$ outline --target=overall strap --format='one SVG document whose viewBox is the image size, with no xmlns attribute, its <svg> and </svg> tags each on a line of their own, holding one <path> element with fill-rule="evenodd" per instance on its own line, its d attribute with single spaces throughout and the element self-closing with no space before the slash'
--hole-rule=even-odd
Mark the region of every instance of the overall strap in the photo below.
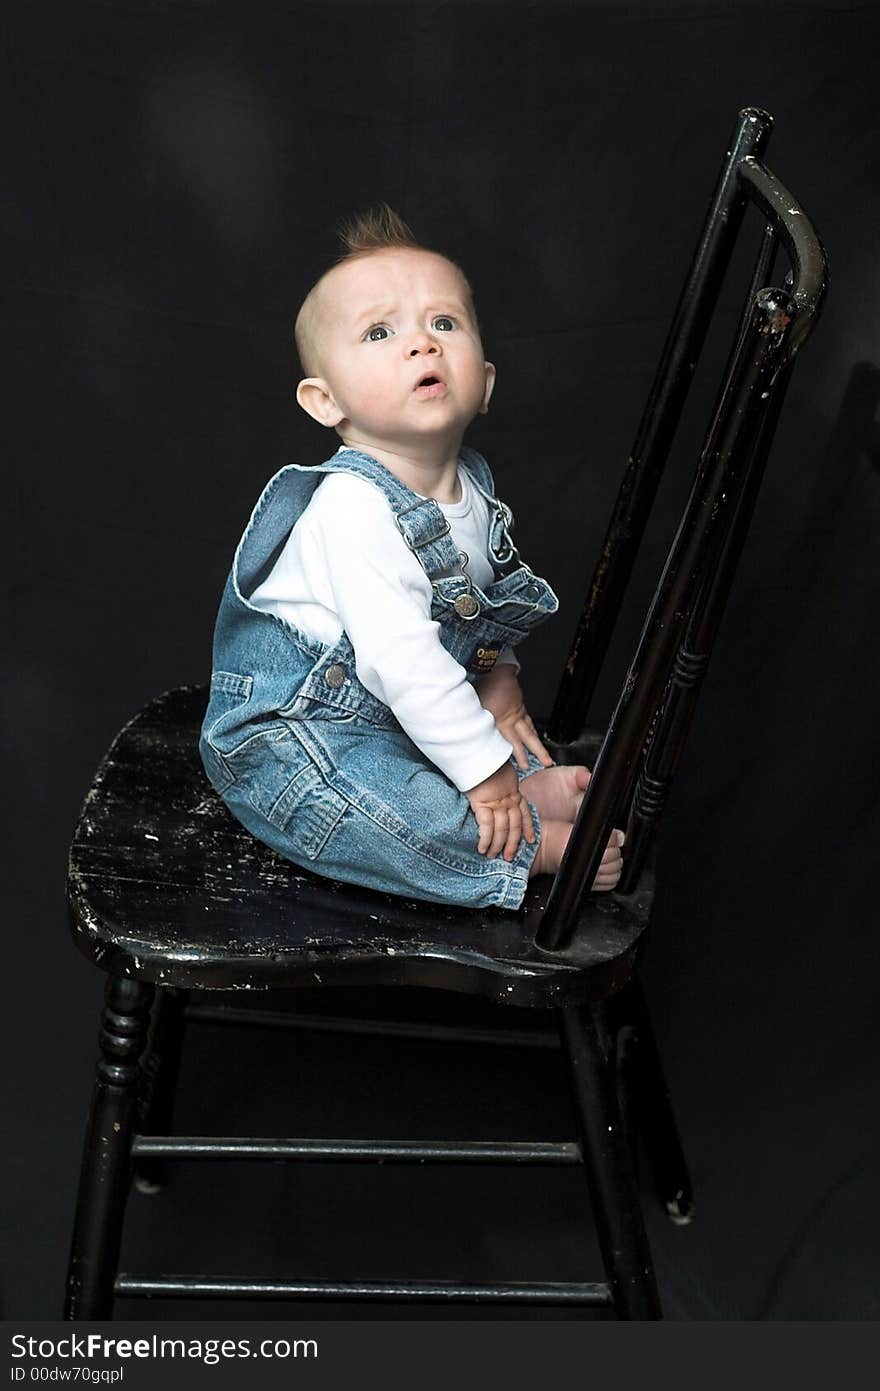
<svg viewBox="0 0 880 1391">
<path fill-rule="evenodd" d="M 489 513 L 489 544 L 490 558 L 495 569 L 501 576 L 521 566 L 522 562 L 513 542 L 511 532 L 513 517 L 511 509 L 497 497 L 492 473 L 485 458 L 477 451 L 469 447 L 463 447 L 461 451 L 461 462 L 468 470 L 476 487 L 487 502 Z"/>
<path fill-rule="evenodd" d="M 349 472 L 367 480 L 380 490 L 388 502 L 403 540 L 419 562 L 432 583 L 441 576 L 460 568 L 460 554 L 452 538 L 449 524 L 436 500 L 422 498 L 404 484 L 389 470 L 372 456 L 347 448 L 318 467 L 327 472 Z"/>
<path fill-rule="evenodd" d="M 371 455 L 345 448 L 319 465 L 288 464 L 270 479 L 259 498 L 234 556 L 232 576 L 236 596 L 247 605 L 249 594 L 277 557 L 294 523 L 305 508 L 324 474 L 345 471 L 368 480 L 386 497 L 403 540 L 416 557 L 432 584 L 443 576 L 461 570 L 461 556 L 451 536 L 449 522 L 435 500 L 421 498 Z M 489 552 L 495 571 L 503 575 L 521 563 L 508 533 L 512 517 L 509 508 L 495 496 L 493 479 L 487 462 L 475 449 L 463 447 L 460 460 L 478 491 L 485 497 L 489 510 Z"/>
<path fill-rule="evenodd" d="M 304 510 L 321 480 L 320 473 L 296 464 L 290 464 L 281 469 L 267 482 L 254 507 L 251 516 L 237 547 L 233 561 L 231 577 L 236 595 L 244 603 L 249 604 L 248 597 L 274 562 L 287 539 L 292 526 Z"/>
</svg>

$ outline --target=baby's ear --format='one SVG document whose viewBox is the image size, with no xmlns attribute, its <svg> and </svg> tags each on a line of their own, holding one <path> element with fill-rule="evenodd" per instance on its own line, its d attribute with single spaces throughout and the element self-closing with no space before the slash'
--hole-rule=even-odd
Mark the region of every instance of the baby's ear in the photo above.
<svg viewBox="0 0 880 1391">
<path fill-rule="evenodd" d="M 484 365 L 486 374 L 486 387 L 483 400 L 478 412 L 484 414 L 488 414 L 488 404 L 492 394 L 494 387 L 496 375 L 495 365 L 487 361 Z"/>
<path fill-rule="evenodd" d="M 301 407 L 320 424 L 331 428 L 337 425 L 343 418 L 343 413 L 336 404 L 324 379 L 318 378 L 305 378 L 297 386 L 296 399 Z"/>
</svg>

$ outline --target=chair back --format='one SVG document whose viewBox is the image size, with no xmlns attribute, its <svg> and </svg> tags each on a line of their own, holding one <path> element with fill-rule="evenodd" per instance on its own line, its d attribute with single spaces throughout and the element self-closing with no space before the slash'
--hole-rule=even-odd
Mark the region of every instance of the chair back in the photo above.
<svg viewBox="0 0 880 1391">
<path fill-rule="evenodd" d="M 583 735 L 587 712 L 725 274 L 749 204 L 757 206 L 764 223 L 757 258 L 688 499 L 676 531 L 535 940 L 549 951 L 566 949 L 576 937 L 580 902 L 592 883 L 614 825 L 626 827 L 625 870 L 617 890 L 624 895 L 634 889 L 680 761 L 702 681 L 744 541 L 795 358 L 817 320 L 827 281 L 827 262 L 820 240 L 797 201 L 759 158 L 769 138 L 773 118 L 757 108 L 740 112 L 626 469 L 545 734 L 548 742 L 563 746 Z M 770 284 L 780 246 L 790 265 L 781 288 Z"/>
</svg>

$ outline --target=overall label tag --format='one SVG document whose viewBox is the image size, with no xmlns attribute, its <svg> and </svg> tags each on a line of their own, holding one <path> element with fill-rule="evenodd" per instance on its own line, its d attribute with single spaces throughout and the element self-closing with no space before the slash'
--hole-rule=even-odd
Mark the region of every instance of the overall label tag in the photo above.
<svg viewBox="0 0 880 1391">
<path fill-rule="evenodd" d="M 490 671 L 494 666 L 500 652 L 500 648 L 492 647 L 478 646 L 475 653 L 472 664 L 481 674 Z"/>
</svg>

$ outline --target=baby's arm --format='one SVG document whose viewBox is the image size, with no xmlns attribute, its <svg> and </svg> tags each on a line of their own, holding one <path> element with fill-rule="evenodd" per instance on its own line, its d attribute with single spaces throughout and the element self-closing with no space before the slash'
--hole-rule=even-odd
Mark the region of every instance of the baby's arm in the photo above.
<svg viewBox="0 0 880 1391">
<path fill-rule="evenodd" d="M 354 648 L 357 675 L 366 688 L 391 708 L 404 730 L 426 756 L 463 792 L 473 789 L 510 761 L 512 745 L 497 729 L 491 712 L 484 708 L 465 671 L 440 642 L 438 623 L 431 618 L 432 586 L 420 564 L 403 543 L 385 499 L 370 483 L 341 475 L 322 482 L 308 510 L 312 523 L 308 544 L 321 551 L 321 564 L 315 567 L 329 591 L 319 597 L 337 615 Z"/>
<path fill-rule="evenodd" d="M 498 660 L 493 670 L 477 680 L 475 687 L 481 703 L 494 717 L 497 728 L 512 745 L 518 766 L 522 769 L 528 769 L 527 749 L 535 754 L 544 767 L 552 766 L 554 760 L 544 746 L 526 709 L 514 666 L 510 662 Z"/>
</svg>

